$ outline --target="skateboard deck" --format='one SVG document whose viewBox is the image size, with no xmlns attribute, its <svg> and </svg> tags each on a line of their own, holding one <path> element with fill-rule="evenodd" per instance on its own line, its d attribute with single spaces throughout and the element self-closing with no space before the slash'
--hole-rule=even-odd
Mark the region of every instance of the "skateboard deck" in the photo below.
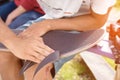
<svg viewBox="0 0 120 80">
<path fill-rule="evenodd" d="M 44 42 L 53 49 L 56 51 L 46 57 L 38 66 L 36 70 L 34 75 L 43 67 L 47 64 L 52 62 L 56 62 L 55 61 L 60 59 L 61 58 L 70 56 L 78 53 L 79 52 L 83 51 L 89 48 L 90 48 L 96 44 L 103 38 L 104 34 L 104 30 L 102 29 L 97 29 L 99 30 L 94 30 L 83 32 L 77 32 L 61 31 L 51 31 L 44 35 L 43 38 Z M 30 67 L 36 63 L 29 61 L 25 61 L 25 63 L 20 73 L 22 73 Z M 3 51 L 10 51 L 2 45 L 0 45 L 0 50 Z M 18 33 L 22 31 L 16 30 L 13 31 L 16 33 Z"/>
</svg>

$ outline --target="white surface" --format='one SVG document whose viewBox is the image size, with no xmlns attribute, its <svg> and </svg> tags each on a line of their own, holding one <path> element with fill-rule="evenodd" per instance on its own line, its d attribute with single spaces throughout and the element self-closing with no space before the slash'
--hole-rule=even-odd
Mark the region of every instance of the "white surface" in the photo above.
<svg viewBox="0 0 120 80">
<path fill-rule="evenodd" d="M 108 63 L 104 60 L 102 56 L 98 55 L 97 54 L 86 51 L 79 54 L 81 55 L 81 56 L 91 71 L 96 79 L 97 80 L 114 80 L 115 74 L 115 72 Z"/>
</svg>

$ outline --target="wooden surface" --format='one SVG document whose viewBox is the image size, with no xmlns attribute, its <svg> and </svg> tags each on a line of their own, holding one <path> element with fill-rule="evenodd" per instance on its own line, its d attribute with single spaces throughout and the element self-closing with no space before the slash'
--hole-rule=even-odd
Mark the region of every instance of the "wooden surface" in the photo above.
<svg viewBox="0 0 120 80">
<path fill-rule="evenodd" d="M 108 63 L 104 60 L 102 56 L 98 55 L 97 54 L 86 51 L 84 52 L 83 52 L 80 54 L 83 59 L 93 74 L 96 79 L 97 80 L 114 80 L 115 74 L 115 72 Z"/>
</svg>

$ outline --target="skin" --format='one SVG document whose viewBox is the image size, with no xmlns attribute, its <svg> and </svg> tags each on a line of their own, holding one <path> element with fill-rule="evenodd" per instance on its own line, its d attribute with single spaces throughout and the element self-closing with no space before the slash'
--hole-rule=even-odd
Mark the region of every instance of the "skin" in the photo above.
<svg viewBox="0 0 120 80">
<path fill-rule="evenodd" d="M 28 60 L 30 60 L 37 63 L 40 63 L 40 60 L 44 59 L 45 56 L 48 55 L 53 52 L 53 50 L 44 44 L 44 43 L 41 37 L 35 37 L 31 38 L 33 37 L 25 38 L 21 38 L 16 35 L 10 30 L 9 29 L 3 22 L 4 21 L 0 20 L 1 26 L 0 35 L 1 33 L 0 38 L 1 36 L 0 40 L 2 44 L 3 43 L 15 56 L 21 59 Z M 45 54 L 45 55 L 42 54 L 46 53 Z M 9 36 L 8 34 L 9 32 Z M 20 46 L 17 46 L 18 45 Z M 27 47 L 28 46 L 30 47 Z"/>
<path fill-rule="evenodd" d="M 0 67 L 0 72 L 2 76 L 3 80 L 24 80 L 23 77 L 24 76 L 18 76 L 19 72 L 21 68 L 21 64 L 20 63 L 21 59 L 24 60 L 30 60 L 37 63 L 41 63 L 39 62 L 42 61 L 45 57 L 46 56 L 53 52 L 55 50 L 53 50 L 44 44 L 44 43 L 41 37 L 32 38 L 32 37 L 23 38 L 22 36 L 22 39 L 19 35 L 19 37 L 12 32 L 4 23 L 0 18 L 1 29 L 0 30 L 0 42 L 4 44 L 12 53 L 8 52 L 0 52 L 0 58 L 1 60 L 0 65 L 1 69 Z M 50 69 L 51 69 L 49 65 L 45 65 L 47 66 L 43 68 L 38 74 L 42 75 L 37 77 L 37 78 L 39 77 L 43 77 L 43 80 L 45 80 L 47 74 L 49 78 L 51 78 Z M 26 78 L 28 78 L 28 80 L 32 80 L 32 76 L 30 77 L 27 76 L 29 75 L 33 75 L 34 70 L 33 69 L 35 69 L 35 67 L 34 66 L 37 66 L 35 65 L 33 66 L 32 71 L 30 68 L 25 74 Z M 28 47 L 29 45 L 29 49 Z M 30 74 L 29 72 L 30 70 Z M 6 74 L 7 73 L 9 74 Z"/>
<path fill-rule="evenodd" d="M 37 63 L 41 63 L 39 62 L 45 58 L 45 56 L 46 56 L 53 52 L 55 50 L 53 50 L 46 45 L 44 43 L 41 37 L 37 37 L 31 38 L 33 37 L 25 38 L 24 37 L 15 35 L 7 26 L 8 25 L 12 22 L 15 18 L 23 13 L 27 12 L 26 11 L 22 6 L 17 7 L 14 11 L 9 14 L 5 23 L 1 20 L 1 17 L 0 20 L 1 27 L 0 32 L 0 42 L 6 46 L 11 52 L 1 52 L 0 50 L 0 60 L 1 58 L 0 67 L 0 73 L 2 77 L 3 80 L 24 80 L 24 76 L 18 76 L 19 72 L 21 68 L 21 59 L 24 60 L 29 60 Z M 44 78 L 47 76 L 43 76 L 49 73 L 48 72 L 51 73 L 50 72 L 46 66 L 44 69 L 39 72 L 41 76 L 38 77 L 42 77 Z M 30 80 L 29 77 L 29 75 L 33 74 L 33 70 L 30 74 L 29 71 L 29 69 L 27 74 L 27 72 L 26 70 L 25 76 L 26 76 L 25 78 L 29 78 L 27 79 Z M 48 77 L 50 79 L 51 79 L 51 75 L 49 74 Z M 38 45 L 41 44 L 40 46 Z M 44 75 L 43 72 L 43 71 L 44 71 Z M 29 49 L 28 47 L 29 45 Z M 45 71 L 43 70 L 45 70 L 47 71 Z"/>
<path fill-rule="evenodd" d="M 45 20 L 41 22 L 38 22 L 33 24 L 23 32 L 20 34 L 18 35 L 21 36 L 22 36 L 26 38 L 28 37 L 37 36 L 39 37 L 45 34 L 49 31 L 54 30 L 73 30 L 82 31 L 95 30 L 101 28 L 105 23 L 108 17 L 108 16 L 110 9 L 109 9 L 108 13 L 103 15 L 99 15 L 95 13 L 91 10 L 91 14 L 84 15 L 80 16 L 77 16 L 73 18 L 56 19 Z M 35 69 L 32 69 L 32 71 L 27 71 L 30 73 Z M 49 78 L 49 80 L 53 80 L 51 79 Z M 45 80 L 44 78 L 43 80 Z M 84 23 L 85 22 L 87 23 Z M 51 64 L 52 66 L 52 63 Z"/>
<path fill-rule="evenodd" d="M 108 13 L 104 14 L 105 15 L 101 15 L 94 13 L 91 9 L 91 13 L 90 14 L 82 15 L 70 18 L 54 19 L 48 19 L 41 22 L 36 22 L 38 23 L 33 24 L 23 32 L 18 35 L 20 36 L 16 36 L 13 32 L 9 30 L 5 24 L 4 24 L 1 19 L 0 22 L 1 26 L 0 31 L 0 39 L 1 43 L 2 43 L 13 53 L 10 53 L 14 55 L 13 57 L 14 59 L 16 55 L 16 58 L 18 58 L 12 61 L 16 67 L 17 64 L 20 67 L 21 67 L 21 65 L 16 63 L 17 59 L 19 62 L 20 59 L 29 60 L 39 63 L 40 63 L 40 61 L 44 59 L 44 57 L 48 55 L 53 52 L 55 51 L 51 49 L 51 48 L 44 44 L 44 43 L 41 36 L 45 34 L 49 31 L 54 30 L 73 30 L 82 31 L 95 30 L 102 27 L 106 21 L 107 20 L 110 9 L 109 9 Z M 52 67 L 52 63 L 51 63 L 47 65 L 36 75 L 35 80 L 39 79 L 38 78 L 42 80 L 46 80 L 46 78 L 48 78 L 48 80 L 52 80 L 50 72 L 50 70 Z M 31 68 L 25 72 L 25 75 L 28 80 L 32 80 L 32 78 L 33 72 L 37 65 L 37 64 L 33 66 Z M 0 65 L 1 67 L 8 66 L 8 62 L 5 63 L 7 64 L 1 65 Z M 2 69 L 1 74 L 4 74 L 5 70 L 7 72 L 3 67 L 3 71 Z M 5 23 L 9 24 L 10 23 L 9 19 L 8 22 Z M 18 80 L 14 78 L 12 80 Z M 9 80 L 11 79 L 3 79 L 5 80 Z M 15 68 L 19 70 L 20 68 Z M 8 76 L 4 76 L 4 78 L 5 78 Z M 9 39 L 9 40 L 6 39 L 10 38 Z M 15 73 L 14 71 L 13 74 Z M 23 80 L 21 79 L 20 79 L 19 80 Z M 9 36 L 8 34 L 9 32 Z M 9 59 L 11 59 L 10 57 Z M 10 67 L 12 67 L 11 65 Z M 8 33 L 5 33 L 6 32 Z M 13 43 L 15 44 L 12 44 Z M 27 47 L 28 46 L 30 47 Z M 7 59 L 8 61 L 8 58 Z M 47 77 L 46 76 L 47 74 Z"/>
<path fill-rule="evenodd" d="M 108 12 L 108 13 L 104 14 L 105 15 L 101 15 L 94 13 L 91 9 L 91 13 L 90 14 L 82 15 L 70 18 L 54 19 L 48 19 L 41 22 L 38 22 L 33 24 L 23 32 L 19 35 L 30 37 L 31 36 L 41 36 L 45 34 L 49 31 L 54 30 L 71 30 L 82 31 L 95 30 L 101 28 L 105 23 L 108 17 L 108 15 L 111 8 L 110 8 Z"/>
<path fill-rule="evenodd" d="M 6 24 L 9 25 L 10 25 L 11 22 L 17 17 L 23 13 L 27 12 L 22 6 L 18 6 L 14 11 L 9 14 L 6 20 Z"/>
</svg>

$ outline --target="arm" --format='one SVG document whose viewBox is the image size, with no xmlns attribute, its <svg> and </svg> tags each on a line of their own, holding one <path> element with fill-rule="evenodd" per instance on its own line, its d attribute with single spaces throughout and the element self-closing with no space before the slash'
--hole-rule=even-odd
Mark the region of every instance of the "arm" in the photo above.
<svg viewBox="0 0 120 80">
<path fill-rule="evenodd" d="M 5 25 L 1 18 L 0 19 L 0 28 L 1 26 L 0 31 L 0 42 L 5 43 L 3 44 L 7 44 L 7 42 L 11 41 L 17 38 L 17 36 Z M 9 34 L 9 35 L 8 36 L 8 34 Z"/>
<path fill-rule="evenodd" d="M 32 0 L 21 0 L 21 2 L 20 0 L 18 4 L 16 1 L 16 3 L 18 6 L 13 12 L 9 14 L 7 20 L 6 19 L 6 24 L 9 25 L 12 21 L 13 20 L 20 15 L 21 15 L 21 14 L 34 9 L 34 6 L 35 0 L 31 1 Z"/>
<path fill-rule="evenodd" d="M 51 19 L 45 20 L 41 22 L 36 23 L 32 25 L 27 29 L 25 30 L 27 31 L 23 32 L 23 35 L 28 36 L 33 35 L 37 36 L 41 36 L 45 34 L 47 32 L 51 30 L 72 30 L 81 31 L 94 30 L 99 28 L 103 26 L 105 23 L 108 17 L 108 15 L 111 8 L 110 8 L 108 12 L 108 13 L 104 14 L 105 15 L 101 15 L 94 13 L 91 9 L 91 14 L 82 15 L 70 18 L 56 19 Z"/>
<path fill-rule="evenodd" d="M 18 16 L 27 11 L 25 10 L 27 9 L 23 9 L 25 8 L 21 6 L 17 6 L 19 7 L 17 8 L 12 12 L 8 15 L 6 22 L 7 26 L 8 25 Z"/>
<path fill-rule="evenodd" d="M 106 20 L 107 20 L 110 9 L 109 9 L 108 13 L 104 14 L 105 15 L 101 15 L 94 13 L 91 9 L 91 14 L 82 15 L 71 18 L 60 19 L 56 19 L 43 21 L 43 23 L 47 23 L 45 24 L 49 26 L 48 31 L 49 29 L 52 30 L 71 30 L 82 31 L 93 30 L 97 29 L 101 27 L 105 24 Z"/>
<path fill-rule="evenodd" d="M 44 44 L 42 38 L 38 37 L 32 37 L 24 39 L 17 37 L 18 36 L 14 34 L 4 23 L 1 19 L 0 17 L 0 28 L 1 26 L 0 31 L 0 42 L 6 46 L 15 56 L 21 59 L 28 60 L 39 63 L 40 61 L 44 59 L 44 57 L 48 55 L 53 52 L 53 50 Z"/>
</svg>

